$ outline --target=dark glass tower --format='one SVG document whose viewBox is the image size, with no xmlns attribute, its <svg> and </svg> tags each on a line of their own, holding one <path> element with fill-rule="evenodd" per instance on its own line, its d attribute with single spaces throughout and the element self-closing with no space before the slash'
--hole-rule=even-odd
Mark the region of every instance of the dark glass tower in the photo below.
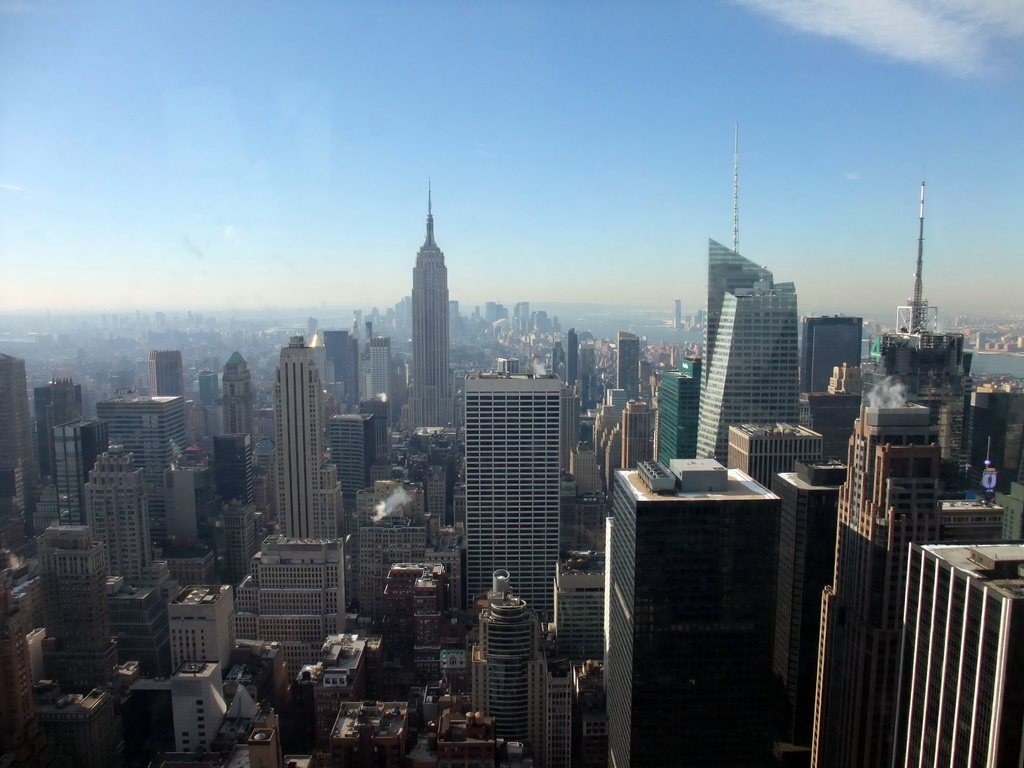
<svg viewBox="0 0 1024 768">
<path fill-rule="evenodd" d="M 678 371 L 668 371 L 662 374 L 658 397 L 656 440 L 658 461 L 667 466 L 672 459 L 696 458 L 702 364 L 700 359 L 688 359 L 680 362 Z"/>
<path fill-rule="evenodd" d="M 826 392 L 834 367 L 846 363 L 853 367 L 860 366 L 863 319 L 858 317 L 803 317 L 802 322 L 802 336 L 800 358 L 800 392 Z"/>
<path fill-rule="evenodd" d="M 453 423 L 453 398 L 451 376 L 449 367 L 449 298 L 444 254 L 435 242 L 431 201 L 428 193 L 428 212 L 425 242 L 418 252 L 413 273 L 412 304 L 413 379 L 410 400 L 410 427 L 415 428 L 429 426 L 446 426 Z"/>
</svg>

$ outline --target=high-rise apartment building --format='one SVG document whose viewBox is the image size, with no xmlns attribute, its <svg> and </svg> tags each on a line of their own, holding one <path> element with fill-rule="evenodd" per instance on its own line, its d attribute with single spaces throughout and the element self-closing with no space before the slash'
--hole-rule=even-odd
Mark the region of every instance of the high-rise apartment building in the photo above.
<svg viewBox="0 0 1024 768">
<path fill-rule="evenodd" d="M 254 397 L 251 380 L 251 375 L 246 362 L 239 352 L 235 351 L 223 366 L 221 407 L 222 411 L 222 427 L 227 434 L 254 434 Z"/>
<path fill-rule="evenodd" d="M 826 316 L 822 317 L 803 317 L 801 325 L 802 335 L 800 353 L 800 393 L 822 393 L 827 391 L 834 367 L 846 364 L 852 367 L 860 366 L 863 319 L 859 317 Z"/>
<path fill-rule="evenodd" d="M 132 454 L 114 451 L 99 455 L 85 487 L 85 502 L 87 517 L 97 541 L 102 542 L 108 576 L 122 576 L 130 580 L 140 580 L 152 561 L 146 483 L 143 468 L 136 466 Z"/>
<path fill-rule="evenodd" d="M 75 385 L 70 378 L 56 378 L 44 386 L 34 388 L 33 392 L 36 427 L 36 452 L 40 476 L 52 478 L 55 471 L 54 443 L 53 429 L 57 426 L 82 418 L 82 396 L 81 385 Z"/>
<path fill-rule="evenodd" d="M 609 725 L 609 768 L 663 766 L 667 761 L 676 766 L 733 766 L 766 764 L 772 754 L 768 735 L 774 617 L 775 542 L 779 525 L 780 500 L 740 471 L 706 460 L 674 460 L 670 468 L 647 461 L 634 470 L 616 472 L 613 495 L 613 516 L 608 519 L 605 672 Z"/>
<path fill-rule="evenodd" d="M 113 677 L 117 661 L 117 650 L 111 634 L 107 596 L 107 571 L 103 544 L 94 540 L 92 528 L 88 526 L 50 526 L 38 540 L 40 567 L 43 581 L 45 616 L 47 636 L 44 641 L 44 661 L 47 675 L 68 691 L 85 692 L 109 682 Z"/>
<path fill-rule="evenodd" d="M 419 250 L 413 272 L 412 311 L 413 380 L 409 403 L 410 409 L 410 427 L 445 426 L 454 423 L 452 380 L 449 364 L 449 299 L 446 268 L 443 253 L 435 242 L 432 211 L 428 195 L 428 211 L 425 243 Z"/>
<path fill-rule="evenodd" d="M 687 459 L 696 457 L 700 407 L 701 369 L 702 363 L 700 359 L 693 358 L 680 361 L 677 371 L 666 371 L 661 376 L 661 385 L 658 391 L 655 446 L 658 461 L 667 466 L 674 459 Z"/>
<path fill-rule="evenodd" d="M 466 380 L 465 454 L 466 474 L 467 593 L 471 600 L 488 589 L 494 571 L 502 568 L 516 574 L 519 594 L 538 610 L 551 610 L 553 602 L 551 584 L 559 543 L 561 381 L 555 376 L 472 374 Z"/>
<path fill-rule="evenodd" d="M 864 406 L 850 441 L 849 478 L 840 491 L 836 559 L 833 583 L 823 592 L 812 758 L 812 764 L 824 768 L 869 768 L 891 764 L 899 663 L 899 649 L 908 553 L 911 542 L 933 542 L 939 539 L 940 452 L 937 428 L 931 424 L 929 410 L 921 405 L 897 407 Z"/>
<path fill-rule="evenodd" d="M 603 553 L 587 552 L 571 552 L 556 564 L 554 583 L 555 600 L 554 619 L 559 653 L 569 658 L 574 664 L 602 657 L 604 645 L 605 559 Z"/>
<path fill-rule="evenodd" d="M 107 422 L 99 420 L 77 420 L 53 427 L 54 461 L 53 479 L 58 503 L 58 518 L 61 525 L 89 524 L 85 504 L 85 485 L 99 455 L 108 449 L 109 443 Z"/>
<path fill-rule="evenodd" d="M 150 533 L 153 543 L 161 543 L 167 537 L 167 504 L 164 472 L 182 453 L 187 446 L 183 397 L 153 396 L 149 397 L 125 394 L 96 403 L 97 416 L 108 423 L 109 445 L 120 445 L 127 452 L 132 452 L 136 465 L 144 468 L 149 498 Z"/>
<path fill-rule="evenodd" d="M 709 248 L 708 311 L 697 456 L 726 458 L 728 449 L 728 427 L 736 424 L 785 422 L 795 424 L 798 420 L 798 400 L 797 297 L 793 283 L 775 283 L 772 273 L 712 240 Z"/>
<path fill-rule="evenodd" d="M 154 397 L 184 397 L 185 393 L 183 360 L 180 350 L 152 350 L 149 355 L 149 396 Z"/>
<path fill-rule="evenodd" d="M 639 391 L 639 376 L 640 340 L 634 333 L 619 331 L 617 335 L 616 358 L 616 388 L 626 391 L 627 398 L 635 398 Z"/>
<path fill-rule="evenodd" d="M 626 405 L 622 412 L 621 427 L 622 437 L 620 467 L 625 468 L 634 468 L 642 461 L 654 459 L 654 431 L 655 413 L 646 402 L 631 400 Z"/>
<path fill-rule="evenodd" d="M 332 539 L 337 537 L 341 510 L 340 488 L 335 467 L 327 462 L 324 430 L 326 418 L 323 383 L 313 359 L 313 350 L 305 345 L 303 337 L 295 336 L 281 352 L 274 388 L 276 437 L 274 441 L 278 499 L 278 517 L 283 535 L 292 538 Z"/>
<path fill-rule="evenodd" d="M 774 476 L 780 472 L 793 472 L 795 461 L 819 461 L 822 457 L 822 435 L 797 425 L 780 423 L 776 424 L 742 424 L 729 427 L 728 466 L 739 469 L 767 488 L 772 488 Z"/>
<path fill-rule="evenodd" d="M 1024 720 L 1021 716 L 1021 692 L 1024 688 L 1024 546 L 1017 544 L 915 544 L 911 547 L 903 632 L 900 701 L 893 766 L 1020 766 L 1024 752 Z"/>
</svg>

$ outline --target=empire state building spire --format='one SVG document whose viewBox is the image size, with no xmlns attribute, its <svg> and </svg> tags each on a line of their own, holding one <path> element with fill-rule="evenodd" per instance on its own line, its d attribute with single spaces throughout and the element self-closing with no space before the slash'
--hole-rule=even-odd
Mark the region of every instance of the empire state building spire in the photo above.
<svg viewBox="0 0 1024 768">
<path fill-rule="evenodd" d="M 432 209 L 432 193 L 428 183 L 428 209 L 425 242 L 418 252 L 413 273 L 412 306 L 413 378 L 409 402 L 411 427 L 444 427 L 454 422 L 453 403 L 453 389 L 449 364 L 449 316 L 447 274 L 443 253 L 435 242 Z"/>
</svg>

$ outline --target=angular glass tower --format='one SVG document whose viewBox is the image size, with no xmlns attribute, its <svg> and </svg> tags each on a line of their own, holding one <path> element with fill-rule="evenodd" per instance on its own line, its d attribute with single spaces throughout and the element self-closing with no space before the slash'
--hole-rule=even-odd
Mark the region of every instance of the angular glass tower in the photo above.
<svg viewBox="0 0 1024 768">
<path fill-rule="evenodd" d="M 727 457 L 729 426 L 745 423 L 797 422 L 799 413 L 797 324 L 797 297 L 793 283 L 775 283 L 772 273 L 714 241 L 709 242 L 708 303 L 700 421 L 697 457 Z"/>
</svg>

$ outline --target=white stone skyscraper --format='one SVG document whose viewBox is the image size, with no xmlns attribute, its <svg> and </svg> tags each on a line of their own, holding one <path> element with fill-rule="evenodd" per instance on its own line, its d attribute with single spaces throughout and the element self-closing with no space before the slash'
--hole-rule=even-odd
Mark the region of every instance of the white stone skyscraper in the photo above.
<svg viewBox="0 0 1024 768">
<path fill-rule="evenodd" d="M 710 240 L 709 258 L 707 318 L 697 457 L 727 459 L 729 427 L 745 423 L 797 423 L 799 415 L 798 348 L 797 339 L 798 319 L 796 291 L 793 283 L 775 283 L 771 271 Z"/>
<path fill-rule="evenodd" d="M 412 309 L 413 378 L 409 403 L 411 427 L 446 426 L 453 423 L 453 391 L 449 361 L 449 296 L 444 255 L 434 240 L 432 208 L 428 191 L 428 211 L 425 242 L 418 252 L 413 272 Z"/>
<path fill-rule="evenodd" d="M 504 569 L 516 575 L 519 595 L 538 610 L 553 609 L 553 574 L 559 551 L 560 453 L 560 432 L 563 382 L 555 375 L 509 374 L 471 374 L 466 381 L 465 437 L 466 441 L 466 514 L 468 595 L 471 601 L 490 587 L 494 570 Z"/>
<path fill-rule="evenodd" d="M 152 560 L 149 523 L 148 499 L 144 469 L 140 466 L 136 467 L 133 455 L 123 451 L 118 447 L 100 455 L 89 475 L 89 481 L 85 486 L 85 505 L 87 517 L 96 540 L 103 542 L 108 575 L 125 577 L 131 580 L 142 578 Z"/>
<path fill-rule="evenodd" d="M 222 421 L 225 434 L 253 434 L 254 402 L 251 380 L 251 373 L 244 358 L 235 350 L 223 367 L 222 384 Z"/>
<path fill-rule="evenodd" d="M 337 538 L 341 504 L 340 487 L 335 466 L 327 463 L 325 437 L 325 396 L 313 349 L 306 346 L 302 336 L 293 336 L 288 347 L 282 349 L 274 387 L 275 419 L 275 463 L 278 499 L 278 516 L 282 534 L 289 538 L 314 539 L 332 539 Z"/>
</svg>

